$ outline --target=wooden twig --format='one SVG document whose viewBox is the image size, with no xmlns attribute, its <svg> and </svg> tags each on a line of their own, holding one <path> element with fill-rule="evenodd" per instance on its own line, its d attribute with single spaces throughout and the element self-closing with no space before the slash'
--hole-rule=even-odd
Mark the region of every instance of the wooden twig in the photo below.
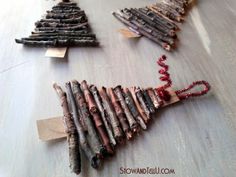
<svg viewBox="0 0 236 177">
<path fill-rule="evenodd" d="M 125 99 L 123 95 L 123 92 L 121 86 L 118 86 L 114 88 L 114 91 L 120 103 L 122 108 L 124 111 L 128 121 L 130 129 L 134 132 L 137 132 L 138 128 L 137 130 L 137 124 L 132 114 L 129 109 L 128 105 L 126 104 Z"/>
<path fill-rule="evenodd" d="M 142 90 L 140 88 L 136 88 L 135 91 L 135 95 L 136 95 L 139 102 L 146 115 L 149 121 L 151 118 L 150 113 L 151 115 L 150 111 L 147 106 L 145 100 Z"/>
<path fill-rule="evenodd" d="M 69 147 L 69 155 L 70 167 L 73 172 L 77 174 L 78 174 L 81 172 L 81 168 L 80 151 L 79 138 L 78 134 L 76 130 L 76 127 L 74 123 L 72 115 L 69 110 L 66 93 L 62 90 L 62 88 L 55 83 L 54 82 L 53 86 L 61 102 L 61 104 L 63 111 L 64 117 L 63 115 L 63 120 L 64 122 L 67 135 L 67 139 Z"/>
<path fill-rule="evenodd" d="M 78 82 L 74 80 L 72 81 L 73 87 L 73 91 L 79 108 L 81 112 L 82 117 L 81 118 L 83 121 L 87 129 L 89 137 L 88 139 L 91 145 L 90 145 L 93 150 L 98 156 L 102 156 L 106 153 L 103 151 L 105 150 L 100 141 L 93 123 L 92 118 L 90 114 L 88 106 L 85 99 L 84 94 L 81 89 L 80 86 L 79 82 Z"/>
<path fill-rule="evenodd" d="M 103 122 L 100 116 L 99 110 L 93 97 L 91 93 L 90 92 L 89 88 L 86 81 L 85 80 L 81 82 L 81 87 L 84 93 L 86 102 L 87 102 L 90 113 L 92 115 L 93 121 L 95 125 L 96 129 L 103 144 L 108 154 L 112 154 L 114 153 L 112 147 L 111 147 L 109 139 L 104 127 Z"/>
<path fill-rule="evenodd" d="M 155 107 L 152 102 L 152 100 L 149 95 L 147 91 L 147 89 L 146 91 L 144 88 L 143 93 L 145 100 L 145 102 L 150 112 L 151 113 L 155 113 Z"/>
<path fill-rule="evenodd" d="M 133 116 L 139 124 L 142 129 L 145 130 L 147 129 L 146 125 L 140 115 L 138 111 L 135 103 L 132 97 L 131 93 L 128 88 L 125 88 L 124 90 L 125 96 L 125 100 Z M 137 124 L 137 128 L 138 130 L 138 126 Z"/>
<path fill-rule="evenodd" d="M 102 98 L 103 106 L 107 113 L 110 121 L 110 123 L 112 127 L 114 136 L 118 143 L 119 141 L 119 143 L 123 142 L 123 134 L 118 120 L 116 114 L 112 105 L 104 87 L 102 87 L 99 91 L 101 98 Z"/>
<path fill-rule="evenodd" d="M 129 89 L 131 90 L 130 91 L 131 93 L 136 106 L 142 118 L 147 125 L 149 119 L 145 113 L 144 108 L 143 110 L 137 98 L 136 93 L 136 89 L 137 88 L 133 87 Z"/>
<path fill-rule="evenodd" d="M 110 143 L 114 146 L 116 145 L 116 141 L 113 135 L 111 125 L 109 123 L 107 114 L 103 106 L 101 98 L 99 93 L 96 87 L 96 86 L 91 85 L 93 86 L 90 86 L 91 94 L 92 92 L 95 101 L 97 105 L 99 110 L 104 124 L 109 137 Z"/>
<path fill-rule="evenodd" d="M 67 84 L 66 82 L 66 87 L 69 98 L 70 101 L 73 114 L 73 118 L 79 137 L 79 139 L 80 145 L 88 160 L 89 160 L 92 167 L 97 168 L 100 160 L 99 159 L 94 153 L 90 147 L 87 141 L 84 130 L 81 124 L 78 110 L 79 110 L 74 96 L 70 82 L 68 82 Z"/>
<path fill-rule="evenodd" d="M 111 101 L 117 116 L 121 125 L 122 129 L 125 134 L 127 139 L 130 140 L 132 137 L 132 131 L 130 130 L 128 122 L 125 114 L 122 108 L 121 107 L 117 97 L 115 93 L 114 92 L 113 88 L 109 88 L 108 91 L 109 95 L 111 99 Z"/>
</svg>

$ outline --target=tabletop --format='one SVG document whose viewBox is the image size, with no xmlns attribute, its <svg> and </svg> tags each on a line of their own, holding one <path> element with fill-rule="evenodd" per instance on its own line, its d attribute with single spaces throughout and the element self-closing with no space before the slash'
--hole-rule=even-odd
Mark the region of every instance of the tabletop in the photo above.
<svg viewBox="0 0 236 177">
<path fill-rule="evenodd" d="M 146 176 L 133 174 L 122 174 L 121 168 L 137 168 L 156 167 L 174 169 L 174 174 L 164 175 L 162 176 L 185 177 L 236 177 L 236 108 L 236 76 L 236 0 L 198 0 L 195 6 L 189 11 L 185 21 L 180 27 L 178 48 L 173 52 L 166 52 L 157 45 L 146 38 L 136 39 L 127 39 L 116 31 L 125 26 L 114 18 L 110 12 L 126 7 L 142 7 L 157 2 L 156 0 L 120 0 L 116 1 L 100 0 L 79 0 L 79 5 L 86 13 L 92 28 L 101 44 L 99 48 L 70 48 L 65 59 L 48 58 L 44 56 L 46 49 L 25 47 L 15 43 L 14 39 L 29 35 L 34 26 L 34 22 L 41 18 L 42 14 L 53 6 L 57 1 L 34 0 L 2 1 L 0 33 L 0 91 L 1 95 L 0 108 L 0 177 L 62 177 L 77 176 L 70 172 L 67 145 L 66 141 L 41 142 L 38 138 L 36 120 L 62 115 L 62 111 L 57 97 L 51 85 L 55 81 L 62 85 L 69 80 L 76 79 L 80 81 L 84 79 L 98 86 L 115 86 L 119 84 L 127 87 L 136 85 L 143 87 L 160 85 L 158 70 L 156 63 L 157 58 L 164 54 L 168 57 L 167 63 L 170 67 L 170 71 L 174 89 L 182 89 L 197 80 L 207 80 L 213 88 L 208 95 L 194 99 L 189 99 L 179 104 L 167 107 L 157 113 L 147 131 L 143 132 L 133 140 L 118 148 L 114 157 L 106 159 L 102 167 L 97 171 L 91 168 L 83 156 L 82 173 L 78 176 Z"/>
</svg>

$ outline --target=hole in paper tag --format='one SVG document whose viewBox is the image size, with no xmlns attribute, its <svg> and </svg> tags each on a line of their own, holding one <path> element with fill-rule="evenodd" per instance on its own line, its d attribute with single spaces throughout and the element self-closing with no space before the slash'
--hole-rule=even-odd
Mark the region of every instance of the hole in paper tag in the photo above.
<svg viewBox="0 0 236 177">
<path fill-rule="evenodd" d="M 67 50 L 67 47 L 62 47 L 64 48 L 48 48 L 45 54 L 46 57 L 60 58 L 64 58 Z"/>
<path fill-rule="evenodd" d="M 138 38 L 142 36 L 134 32 L 129 29 L 120 29 L 117 31 L 127 38 Z"/>
</svg>

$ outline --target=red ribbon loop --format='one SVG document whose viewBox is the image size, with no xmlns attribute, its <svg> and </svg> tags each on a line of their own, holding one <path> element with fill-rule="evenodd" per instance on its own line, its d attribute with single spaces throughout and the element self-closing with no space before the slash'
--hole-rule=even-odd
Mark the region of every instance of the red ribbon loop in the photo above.
<svg viewBox="0 0 236 177">
<path fill-rule="evenodd" d="M 210 89 L 211 88 L 209 83 L 207 81 L 201 80 L 203 81 L 198 81 L 194 82 L 186 88 L 181 90 L 176 91 L 177 96 L 182 100 L 185 99 L 192 97 L 195 97 L 204 95 L 208 93 Z M 204 89 L 200 91 L 196 92 L 194 92 L 184 93 L 192 89 L 196 86 L 202 86 L 200 85 L 204 86 Z"/>
</svg>

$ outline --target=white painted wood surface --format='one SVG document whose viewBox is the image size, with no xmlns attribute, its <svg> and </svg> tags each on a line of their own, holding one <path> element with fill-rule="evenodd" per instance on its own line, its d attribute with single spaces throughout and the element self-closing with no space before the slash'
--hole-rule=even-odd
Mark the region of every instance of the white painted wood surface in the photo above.
<svg viewBox="0 0 236 177">
<path fill-rule="evenodd" d="M 148 131 L 143 133 L 133 141 L 120 148 L 114 157 L 106 160 L 102 168 L 98 171 L 93 170 L 83 158 L 83 170 L 80 176 L 86 177 L 91 176 L 146 176 L 144 175 L 120 175 L 119 167 L 165 167 L 175 169 L 175 174 L 162 176 L 187 177 L 236 177 L 236 98 L 236 71 L 236 0 L 198 0 L 197 5 L 190 12 L 178 35 L 180 40 L 178 49 L 172 53 L 167 53 L 157 45 L 144 38 L 137 40 L 129 40 L 117 33 L 118 28 L 125 27 L 111 15 L 111 11 L 126 7 L 139 7 L 156 2 L 152 0 L 119 0 L 115 1 L 103 0 L 80 0 L 79 5 L 87 14 L 92 27 L 101 42 L 101 48 L 70 48 L 67 59 L 49 59 L 44 57 L 45 48 L 30 48 L 15 44 L 14 38 L 27 36 L 34 27 L 34 22 L 38 20 L 42 14 L 56 2 L 40 0 L 5 1 L 1 0 L 0 49 L 0 89 L 1 93 L 0 110 L 0 177 L 67 177 L 76 175 L 69 173 L 67 145 L 65 141 L 46 143 L 41 142 L 37 137 L 36 120 L 61 115 L 62 111 L 57 98 L 52 88 L 52 82 L 56 81 L 61 84 L 71 79 L 86 80 L 99 86 L 113 86 L 120 84 L 127 86 L 139 85 L 144 86 L 155 86 L 160 84 L 155 61 L 163 53 L 167 55 L 174 87 L 179 90 L 194 81 L 203 79 L 209 81 L 212 86 L 211 93 L 201 98 L 192 99 L 163 110 L 153 117 L 154 120 Z"/>
</svg>

